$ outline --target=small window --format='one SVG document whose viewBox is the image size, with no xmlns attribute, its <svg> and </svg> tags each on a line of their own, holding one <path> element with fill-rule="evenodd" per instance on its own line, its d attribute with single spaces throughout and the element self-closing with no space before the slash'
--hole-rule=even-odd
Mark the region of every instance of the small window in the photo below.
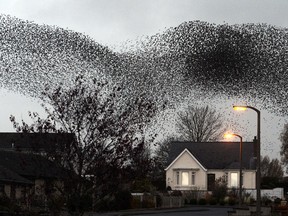
<svg viewBox="0 0 288 216">
<path fill-rule="evenodd" d="M 194 172 L 192 172 L 191 177 L 191 185 L 195 185 L 195 177 L 196 173 Z"/>
<path fill-rule="evenodd" d="M 180 175 L 179 171 L 177 172 L 176 173 L 176 184 L 179 185 L 180 183 Z"/>
<path fill-rule="evenodd" d="M 182 177 L 181 175 L 182 179 L 182 186 L 188 186 L 189 184 L 189 176 L 188 172 L 182 172 Z"/>
<path fill-rule="evenodd" d="M 228 183 L 228 173 L 226 172 L 224 176 L 224 182 L 227 183 Z"/>
<path fill-rule="evenodd" d="M 231 187 L 238 187 L 238 173 L 231 173 Z"/>
</svg>

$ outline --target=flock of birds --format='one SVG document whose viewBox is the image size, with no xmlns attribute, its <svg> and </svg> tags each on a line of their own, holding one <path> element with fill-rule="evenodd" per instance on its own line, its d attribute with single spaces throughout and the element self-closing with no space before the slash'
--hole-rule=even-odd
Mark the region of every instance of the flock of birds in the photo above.
<svg viewBox="0 0 288 216">
<path fill-rule="evenodd" d="M 221 98 L 243 98 L 251 104 L 256 104 L 259 108 L 268 110 L 283 116 L 287 114 L 288 82 L 288 29 L 265 24 L 219 25 L 198 21 L 185 22 L 176 27 L 172 27 L 156 35 L 135 41 L 133 47 L 127 43 L 127 47 L 120 52 L 116 52 L 96 42 L 86 35 L 54 26 L 42 25 L 5 15 L 0 15 L 0 87 L 25 94 L 34 97 L 39 97 L 45 86 L 56 87 L 60 85 L 71 86 L 76 76 L 80 74 L 90 77 L 104 78 L 122 87 L 122 94 L 123 98 L 136 96 L 144 92 L 161 104 L 164 100 L 169 102 L 170 108 L 175 107 L 186 98 L 194 100 Z"/>
</svg>

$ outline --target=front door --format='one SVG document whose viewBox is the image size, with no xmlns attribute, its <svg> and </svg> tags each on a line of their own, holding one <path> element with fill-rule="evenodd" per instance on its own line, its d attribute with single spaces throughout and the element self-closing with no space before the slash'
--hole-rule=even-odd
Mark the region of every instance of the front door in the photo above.
<svg viewBox="0 0 288 216">
<path fill-rule="evenodd" d="M 213 191 L 214 190 L 215 182 L 215 174 L 207 174 L 207 187 L 208 191 Z"/>
</svg>

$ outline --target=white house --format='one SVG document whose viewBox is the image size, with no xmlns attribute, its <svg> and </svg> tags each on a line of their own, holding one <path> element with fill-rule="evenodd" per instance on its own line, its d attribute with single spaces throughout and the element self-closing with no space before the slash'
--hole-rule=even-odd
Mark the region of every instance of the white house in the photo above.
<svg viewBox="0 0 288 216">
<path fill-rule="evenodd" d="M 199 143 L 191 142 L 171 142 L 169 157 L 169 164 L 166 169 L 166 187 L 170 186 L 172 190 L 199 190 L 210 191 L 213 189 L 216 179 L 223 177 L 227 182 L 229 188 L 239 188 L 239 177 L 240 165 L 239 161 L 240 151 L 240 142 L 203 142 Z M 254 142 L 243 142 L 242 160 L 243 164 L 242 167 L 243 189 L 252 190 L 256 188 L 256 174 L 254 150 L 255 146 Z"/>
</svg>

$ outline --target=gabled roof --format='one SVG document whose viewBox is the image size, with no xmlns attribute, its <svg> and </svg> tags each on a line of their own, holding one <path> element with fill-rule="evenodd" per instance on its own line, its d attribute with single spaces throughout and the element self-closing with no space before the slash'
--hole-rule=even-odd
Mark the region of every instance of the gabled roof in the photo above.
<svg viewBox="0 0 288 216">
<path fill-rule="evenodd" d="M 0 133 L 0 149 L 11 149 L 24 150 L 37 151 L 45 151 L 47 152 L 52 150 L 57 144 L 57 147 L 62 147 L 66 145 L 71 145 L 69 144 L 73 141 L 74 135 L 70 133 L 18 133 L 8 132 L 6 133 L 4 132 Z"/>
<path fill-rule="evenodd" d="M 186 149 L 207 169 L 239 169 L 240 165 L 239 161 L 240 149 L 240 142 L 202 142 L 198 143 L 194 142 L 187 142 L 173 141 L 170 146 L 170 151 L 168 161 L 168 165 L 172 163 L 184 149 Z M 243 169 L 255 169 L 254 156 L 254 146 L 255 146 L 254 142 L 243 142 L 243 150 L 242 155 Z"/>
<path fill-rule="evenodd" d="M 32 185 L 33 183 L 33 182 L 21 176 L 7 168 L 2 166 L 0 166 L 0 182 L 8 183 L 6 182 L 12 183 L 24 185 Z"/>
<path fill-rule="evenodd" d="M 42 156 L 38 154 L 23 152 L 14 151 L 0 150 L 0 166 L 4 167 L 23 177 L 30 179 L 43 178 L 53 178 L 51 179 L 65 178 L 67 174 L 66 170 L 60 167 L 56 164 Z"/>
</svg>

